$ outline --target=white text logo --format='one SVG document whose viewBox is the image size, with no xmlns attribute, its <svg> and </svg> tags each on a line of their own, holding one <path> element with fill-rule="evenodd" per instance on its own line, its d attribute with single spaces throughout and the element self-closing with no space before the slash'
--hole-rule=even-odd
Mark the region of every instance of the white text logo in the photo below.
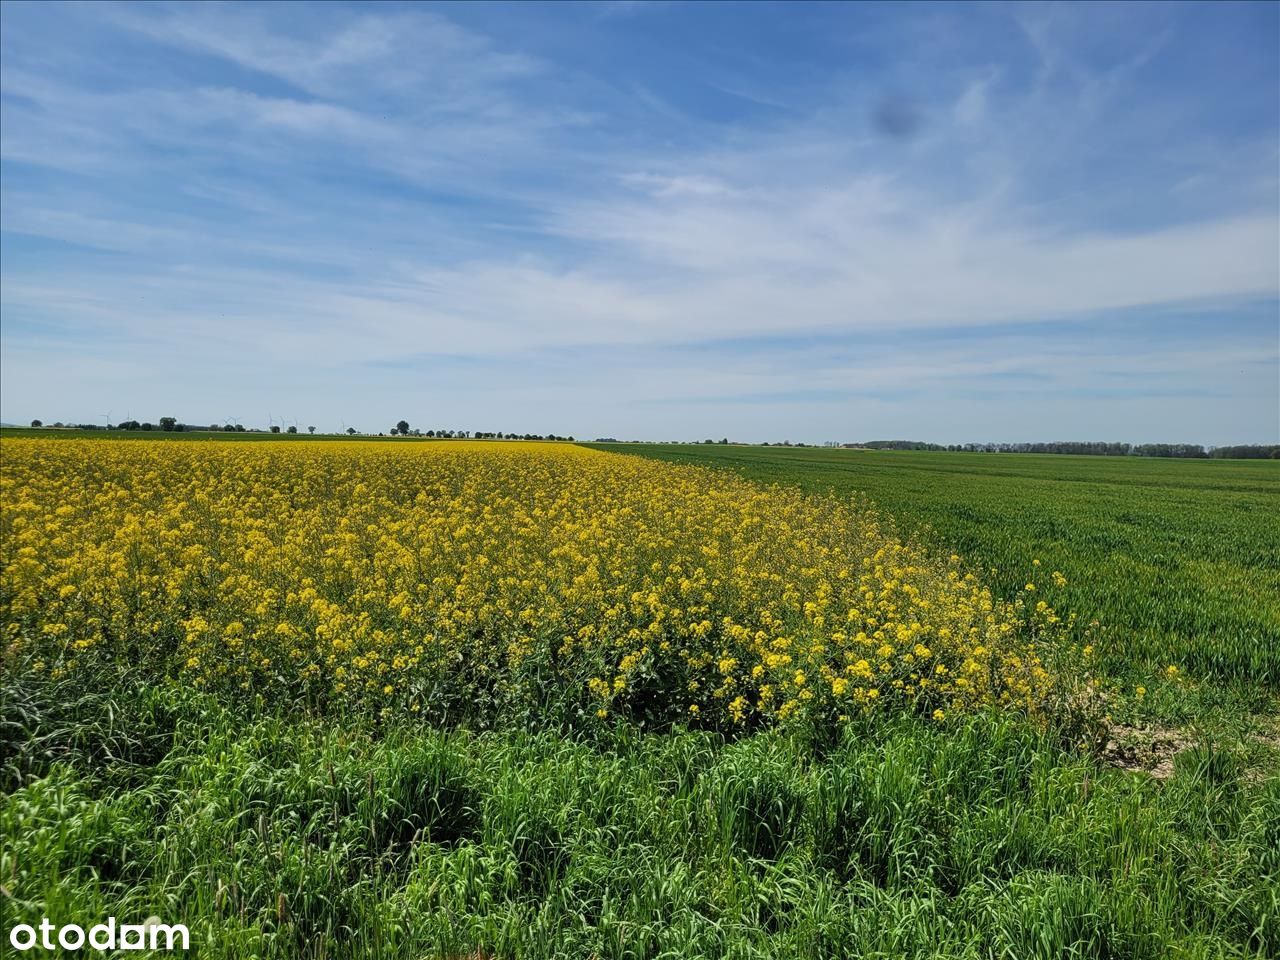
<svg viewBox="0 0 1280 960">
<path fill-rule="evenodd" d="M 76 951 L 85 948 L 101 951 L 128 950 L 189 950 L 189 932 L 184 924 L 164 924 L 158 917 L 151 917 L 139 924 L 117 924 L 116 918 L 110 917 L 105 922 L 92 926 L 88 931 L 76 924 L 68 924 L 58 928 L 45 917 L 36 928 L 29 924 L 19 924 L 10 930 L 8 939 L 11 946 L 19 952 L 35 949 Z"/>
</svg>

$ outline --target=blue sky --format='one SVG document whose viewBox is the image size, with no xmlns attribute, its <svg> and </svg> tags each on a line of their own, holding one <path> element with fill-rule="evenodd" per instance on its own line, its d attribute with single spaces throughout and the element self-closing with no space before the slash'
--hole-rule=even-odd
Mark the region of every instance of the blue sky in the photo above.
<svg viewBox="0 0 1280 960">
<path fill-rule="evenodd" d="M 403 416 L 416 426 L 639 438 L 838 441 L 898 437 L 944 441 L 1103 439 L 1236 443 L 1280 440 L 1280 5 L 899 5 L 844 4 L 62 5 L 6 2 L 0 9 L 0 320 L 0 413 L 7 422 L 159 418 L 385 429 Z"/>
</svg>

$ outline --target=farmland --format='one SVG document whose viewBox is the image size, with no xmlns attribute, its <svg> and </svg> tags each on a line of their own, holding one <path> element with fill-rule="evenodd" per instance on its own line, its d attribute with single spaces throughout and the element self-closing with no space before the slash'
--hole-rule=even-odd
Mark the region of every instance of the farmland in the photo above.
<svg viewBox="0 0 1280 960">
<path fill-rule="evenodd" d="M 711 447 L 586 447 L 506 443 L 122 441 L 4 438 L 3 455 L 4 750 L 0 869 L 4 910 L 21 920 L 160 916 L 189 925 L 199 957 L 844 957 L 1269 956 L 1280 948 L 1280 777 L 1275 735 L 1280 579 L 1276 466 Z M 1178 741 L 1157 777 L 1116 756 L 1157 737 Z"/>
<path fill-rule="evenodd" d="M 1280 684 L 1280 467 L 1269 461 L 1176 461 L 1160 459 L 673 445 L 625 445 L 608 449 L 731 470 L 750 479 L 798 486 L 811 492 L 864 493 L 909 533 L 954 550 L 984 568 L 985 578 L 998 595 L 1013 596 L 1023 587 L 1022 571 L 1035 561 L 1065 574 L 1065 585 L 1044 584 L 1044 595 L 1057 607 L 1078 613 L 1081 625 L 1097 619 L 1106 633 L 1097 648 L 1108 673 L 1140 678 L 1167 664 L 1179 664 L 1197 677 L 1236 691 L 1273 692 Z"/>
</svg>

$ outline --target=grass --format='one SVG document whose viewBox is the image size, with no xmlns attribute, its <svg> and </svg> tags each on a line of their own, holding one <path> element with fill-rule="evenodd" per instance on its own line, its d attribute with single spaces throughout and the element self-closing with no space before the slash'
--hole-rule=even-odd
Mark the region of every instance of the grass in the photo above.
<svg viewBox="0 0 1280 960">
<path fill-rule="evenodd" d="M 0 828 L 10 844 L 0 862 L 12 921 L 157 914 L 190 924 L 199 956 L 622 957 L 1204 957 L 1273 955 L 1280 944 L 1276 896 L 1280 886 L 1280 779 L 1252 785 L 1240 780 L 1242 757 L 1207 747 L 1182 756 L 1166 784 L 1104 768 L 1014 718 L 983 714 L 945 729 L 906 716 L 848 728 L 836 742 L 817 745 L 799 733 L 766 732 L 731 743 L 707 733 L 644 734 L 624 725 L 591 740 L 518 730 L 478 734 L 397 726 L 352 729 L 286 714 L 246 716 L 177 687 L 85 707 L 78 749 L 93 752 L 92 731 L 116 738 L 116 715 L 131 729 L 172 728 L 171 745 L 161 758 L 102 764 L 69 752 L 0 804 Z"/>
<path fill-rule="evenodd" d="M 1161 778 L 1117 766 L 1111 754 L 1067 743 L 1055 728 L 991 710 L 940 725 L 910 714 L 856 717 L 839 731 L 803 726 L 730 738 L 699 730 L 644 731 L 629 723 L 584 727 L 526 717 L 489 730 L 419 725 L 404 717 L 319 716 L 282 701 L 233 702 L 120 669 L 78 681 L 0 671 L 0 923 L 161 919 L 189 924 L 196 957 L 609 957 L 1227 958 L 1280 956 L 1280 738 L 1276 734 L 1280 472 L 1273 463 L 1116 461 L 1086 458 L 627 445 L 625 452 L 702 464 L 815 491 L 867 491 L 909 533 L 994 568 L 988 582 L 1012 597 L 1034 559 L 1068 576 L 1051 600 L 1095 630 L 1117 740 L 1177 730 L 1181 746 Z"/>
</svg>

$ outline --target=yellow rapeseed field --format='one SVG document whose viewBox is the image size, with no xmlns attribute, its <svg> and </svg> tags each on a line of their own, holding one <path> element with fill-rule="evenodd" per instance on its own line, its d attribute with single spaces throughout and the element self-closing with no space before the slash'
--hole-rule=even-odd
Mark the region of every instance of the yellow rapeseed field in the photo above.
<svg viewBox="0 0 1280 960">
<path fill-rule="evenodd" d="M 434 716 L 489 710 L 569 710 L 588 721 L 620 715 L 720 727 L 885 709 L 911 709 L 939 719 L 986 704 L 1015 705 L 1035 713 L 1053 688 L 1038 647 L 1057 619 L 1028 586 L 1026 602 L 1000 603 L 954 557 L 934 557 L 900 539 L 869 504 L 753 484 L 721 473 L 562 445 L 476 442 L 140 442 L 12 439 L 4 441 L 1 621 L 9 666 L 68 675 L 93 665 L 145 670 L 227 695 L 258 695 L 322 708 L 420 712 Z"/>
</svg>

